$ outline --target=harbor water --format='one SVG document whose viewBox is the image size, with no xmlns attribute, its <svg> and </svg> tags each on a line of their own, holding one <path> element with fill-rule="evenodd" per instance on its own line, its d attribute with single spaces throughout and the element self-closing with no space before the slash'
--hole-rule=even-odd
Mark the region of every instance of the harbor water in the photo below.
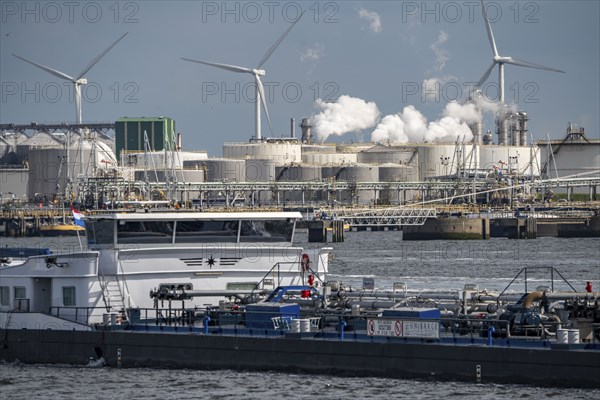
<svg viewBox="0 0 600 400">
<path fill-rule="evenodd" d="M 221 370 L 215 371 L 148 369 L 89 368 L 64 365 L 27 365 L 16 362 L 0 362 L 0 399 L 28 399 L 34 396 L 41 399 L 102 398 L 160 398 L 261 399 L 276 398 L 379 399 L 402 398 L 414 399 L 445 398 L 501 399 L 512 398 L 520 399 L 533 398 L 578 399 L 600 398 L 600 390 L 586 390 L 530 387 L 525 385 L 504 385 L 485 383 L 485 371 L 481 371 L 484 383 L 438 382 L 433 379 L 416 381 L 397 379 L 320 376 L 305 374 Z M 343 243 L 307 243 L 306 232 L 297 232 L 296 244 L 307 247 L 333 246 L 335 255 L 331 263 L 328 280 L 335 280 L 358 289 L 362 288 L 363 278 L 373 278 L 376 288 L 389 289 L 397 282 L 405 282 L 409 292 L 460 290 L 466 284 L 477 284 L 479 289 L 502 291 L 524 267 L 555 267 L 577 291 L 583 291 L 587 282 L 591 280 L 594 290 L 600 289 L 600 239 L 574 239 L 542 238 L 531 240 L 492 239 L 485 241 L 401 241 L 401 232 L 348 232 Z M 1 238 L 1 246 L 39 246 L 65 251 L 79 251 L 78 239 L 37 238 L 19 239 Z M 529 291 L 540 285 L 550 286 L 550 271 L 546 269 L 528 271 Z M 524 291 L 524 279 L 516 279 L 509 291 L 520 292 Z M 568 289 L 555 272 L 555 290 Z"/>
</svg>

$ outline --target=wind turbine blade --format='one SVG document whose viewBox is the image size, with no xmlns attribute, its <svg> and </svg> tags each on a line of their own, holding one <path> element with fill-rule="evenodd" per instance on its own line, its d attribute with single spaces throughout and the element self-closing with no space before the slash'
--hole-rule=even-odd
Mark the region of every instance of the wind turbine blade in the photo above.
<svg viewBox="0 0 600 400">
<path fill-rule="evenodd" d="M 486 25 L 487 35 L 488 33 L 488 38 L 492 47 L 493 52 L 495 57 L 499 56 L 492 29 L 487 14 L 483 0 L 481 0 L 483 17 Z"/>
<path fill-rule="evenodd" d="M 81 79 L 101 58 L 105 55 L 120 41 L 129 33 L 127 32 L 124 34 L 114 42 L 105 50 L 101 53 L 88 64 L 79 74 L 76 79 L 77 80 Z"/>
<path fill-rule="evenodd" d="M 481 87 L 485 82 L 487 80 L 496 64 L 494 61 L 489 68 L 486 71 L 482 77 L 477 84 L 476 87 Z"/>
<path fill-rule="evenodd" d="M 260 61 L 257 67 L 257 68 L 261 68 L 281 43 L 288 34 L 298 22 L 302 17 L 304 13 L 304 11 L 303 11 L 297 20 L 293 22 L 289 28 L 280 36 L 268 50 Z"/>
<path fill-rule="evenodd" d="M 219 68 L 234 72 L 241 73 L 253 73 L 253 70 L 248 68 L 231 65 L 218 63 L 209 62 L 191 59 L 185 58 L 180 58 L 183 60 L 196 63 L 202 64 Z"/>
<path fill-rule="evenodd" d="M 546 67 L 542 65 L 537 64 L 522 60 L 514 58 L 510 58 L 512 59 L 510 60 L 503 61 L 507 64 L 510 64 L 524 67 L 533 68 L 537 69 L 550 71 L 554 72 L 565 73 L 565 71 L 559 70 L 554 68 Z"/>
<path fill-rule="evenodd" d="M 258 75 L 255 75 L 257 87 L 259 92 L 263 108 L 264 109 L 268 124 L 272 135 L 273 135 L 273 131 L 267 106 L 266 98 L 263 85 Z"/>
<path fill-rule="evenodd" d="M 69 81 L 74 82 L 75 80 L 74 78 L 59 71 L 45 66 L 41 65 L 29 60 L 22 57 L 18 56 L 13 53 L 12 55 L 17 58 L 28 63 L 49 73 L 55 76 Z"/>
</svg>

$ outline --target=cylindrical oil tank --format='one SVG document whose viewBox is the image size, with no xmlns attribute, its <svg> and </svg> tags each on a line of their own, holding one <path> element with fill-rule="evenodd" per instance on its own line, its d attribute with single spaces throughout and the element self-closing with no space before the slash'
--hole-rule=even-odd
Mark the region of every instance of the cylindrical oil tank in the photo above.
<svg viewBox="0 0 600 400">
<path fill-rule="evenodd" d="M 473 168 L 476 159 L 472 153 L 473 146 L 470 144 L 461 145 L 463 144 L 426 144 L 418 146 L 419 172 L 419 176 L 420 180 L 425 180 L 429 178 L 444 176 L 454 175 L 459 171 L 463 171 L 463 165 L 466 170 Z"/>
<path fill-rule="evenodd" d="M 495 170 L 500 171 L 504 174 L 511 172 L 528 175 L 532 172 L 529 168 L 531 165 L 531 151 L 529 147 L 515 146 L 500 146 L 492 145 L 490 146 L 484 146 L 480 148 L 480 156 L 481 168 L 485 170 L 491 171 Z M 537 165 L 539 162 L 535 158 L 540 156 L 533 152 L 534 172 L 539 169 Z"/>
<path fill-rule="evenodd" d="M 418 181 L 418 167 L 411 165 L 388 164 L 379 165 L 379 182 L 383 183 L 388 182 L 411 182 Z M 382 189 L 379 194 L 380 203 L 386 205 L 393 205 L 402 204 L 408 200 L 413 195 L 412 191 L 408 191 L 391 187 L 388 189 Z"/>
<path fill-rule="evenodd" d="M 344 181 L 352 183 L 377 182 L 379 178 L 378 167 L 373 165 L 361 164 L 355 164 L 344 167 L 332 168 L 327 172 L 338 181 Z M 354 187 L 350 187 L 349 189 L 339 191 L 336 195 L 338 201 L 345 203 L 372 204 L 376 201 L 376 192 L 373 190 L 360 190 Z M 324 173 L 326 168 L 323 168 Z"/>
<path fill-rule="evenodd" d="M 276 167 L 276 176 L 278 181 L 293 182 L 314 182 L 321 181 L 322 177 L 321 172 L 321 167 L 316 165 L 294 165 L 288 166 Z"/>
<path fill-rule="evenodd" d="M 301 155 L 301 144 L 292 142 L 277 142 L 273 143 L 265 142 L 259 143 L 225 143 L 223 146 L 223 157 L 227 159 L 258 160 L 269 160 L 273 161 L 278 165 L 283 165 L 293 163 L 300 163 L 302 158 Z"/>
<path fill-rule="evenodd" d="M 342 170 L 339 175 L 338 180 L 346 181 L 363 182 L 377 182 L 379 178 L 378 171 L 378 167 L 376 166 L 365 164 L 353 164 L 355 165 L 350 165 Z"/>
<path fill-rule="evenodd" d="M 369 149 L 362 151 L 357 154 L 357 163 L 376 164 L 384 164 L 388 163 L 401 164 L 406 164 L 410 162 L 414 162 L 416 157 L 413 157 L 416 150 L 415 148 L 407 147 L 387 146 L 377 145 Z"/>
<path fill-rule="evenodd" d="M 74 183 L 85 177 L 92 177 L 104 170 L 115 168 L 117 164 L 114 153 L 106 144 L 99 142 L 95 143 L 83 142 L 83 164 L 81 164 L 80 152 L 81 142 L 77 141 L 70 146 L 68 164 L 66 151 L 62 146 L 40 147 L 33 147 L 28 150 L 29 177 L 28 184 L 28 197 L 33 199 L 36 194 L 64 194 L 68 175 Z"/>
<path fill-rule="evenodd" d="M 28 198 L 31 199 L 38 195 L 49 194 L 64 194 L 66 181 L 67 171 L 66 154 L 64 148 L 58 146 L 48 147 L 28 148 L 29 175 L 28 180 Z M 71 156 L 75 156 L 75 152 L 71 152 Z"/>
<path fill-rule="evenodd" d="M 335 144 L 331 143 L 333 144 L 323 144 L 319 145 L 315 144 L 303 144 L 302 147 L 302 153 L 336 153 L 336 148 Z"/>
<path fill-rule="evenodd" d="M 274 160 L 268 159 L 265 160 L 255 159 L 245 161 L 245 174 L 247 182 L 270 182 L 276 180 L 276 174 L 275 169 L 278 162 Z"/>
<path fill-rule="evenodd" d="M 219 159 L 193 160 L 183 161 L 184 169 L 189 170 L 189 169 L 204 170 L 206 174 L 205 181 L 210 182 L 243 182 L 246 180 L 245 173 L 245 160 L 224 159 L 220 158 Z"/>
<path fill-rule="evenodd" d="M 302 153 L 302 164 L 324 165 L 355 164 L 357 160 L 357 154 L 347 153 L 325 153 L 318 152 L 314 153 Z"/>
<path fill-rule="evenodd" d="M 278 181 L 287 182 L 321 182 L 322 180 L 321 167 L 314 165 L 294 165 L 290 166 L 276 167 L 277 179 Z M 324 198 L 324 194 L 320 191 L 307 188 L 307 189 L 288 191 L 282 193 L 283 201 L 288 202 L 298 202 L 307 203 L 320 200 Z"/>
<path fill-rule="evenodd" d="M 418 181 L 418 170 L 415 166 L 409 165 L 402 165 L 390 163 L 379 165 L 379 182 L 411 182 Z"/>
</svg>

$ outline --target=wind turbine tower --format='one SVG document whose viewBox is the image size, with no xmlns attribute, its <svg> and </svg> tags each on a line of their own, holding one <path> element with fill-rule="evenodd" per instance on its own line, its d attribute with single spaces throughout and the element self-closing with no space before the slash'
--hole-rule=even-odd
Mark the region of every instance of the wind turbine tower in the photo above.
<svg viewBox="0 0 600 400">
<path fill-rule="evenodd" d="M 260 77 L 265 76 L 266 72 L 262 67 L 292 29 L 302 16 L 302 13 L 299 18 L 291 24 L 291 26 L 281 35 L 267 51 L 258 64 L 256 68 L 249 68 L 231 65 L 204 61 L 186 58 L 180 58 L 183 60 L 191 62 L 198 63 L 238 73 L 248 73 L 254 76 L 256 85 L 255 106 L 255 134 L 254 139 L 258 141 L 262 140 L 261 129 L 261 102 L 266 115 L 268 124 L 272 134 L 273 132 L 267 105 L 264 87 Z"/>
<path fill-rule="evenodd" d="M 486 9 L 483 0 L 481 0 L 483 18 L 485 22 L 488 36 L 493 53 L 493 58 L 492 63 L 478 82 L 477 87 L 479 88 L 483 85 L 490 75 L 494 67 L 498 64 L 499 76 L 498 80 L 499 84 L 499 102 L 503 105 L 505 101 L 505 93 L 504 86 L 505 82 L 504 71 L 504 65 L 507 64 L 536 69 L 562 73 L 566 73 L 564 71 L 552 68 L 507 56 L 500 56 L 497 47 L 494 36 L 489 19 L 488 20 Z"/>
<path fill-rule="evenodd" d="M 125 33 L 113 43 L 105 50 L 97 56 L 75 77 L 70 76 L 62 72 L 52 68 L 50 68 L 19 56 L 13 53 L 13 56 L 32 65 L 45 71 L 59 78 L 72 82 L 74 86 L 74 95 L 76 106 L 76 124 L 82 124 L 81 95 L 81 86 L 88 83 L 84 76 L 91 68 L 99 62 L 101 58 L 105 56 L 115 45 L 125 37 L 129 33 Z"/>
</svg>

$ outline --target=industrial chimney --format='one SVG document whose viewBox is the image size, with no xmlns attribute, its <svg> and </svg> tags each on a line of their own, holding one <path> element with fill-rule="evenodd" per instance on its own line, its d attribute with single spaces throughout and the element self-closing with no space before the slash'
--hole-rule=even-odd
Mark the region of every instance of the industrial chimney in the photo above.
<svg viewBox="0 0 600 400">
<path fill-rule="evenodd" d="M 301 142 L 307 144 L 311 144 L 312 142 L 312 123 L 310 119 L 308 118 L 303 118 L 301 123 L 300 125 L 302 132 L 302 137 Z"/>
</svg>

